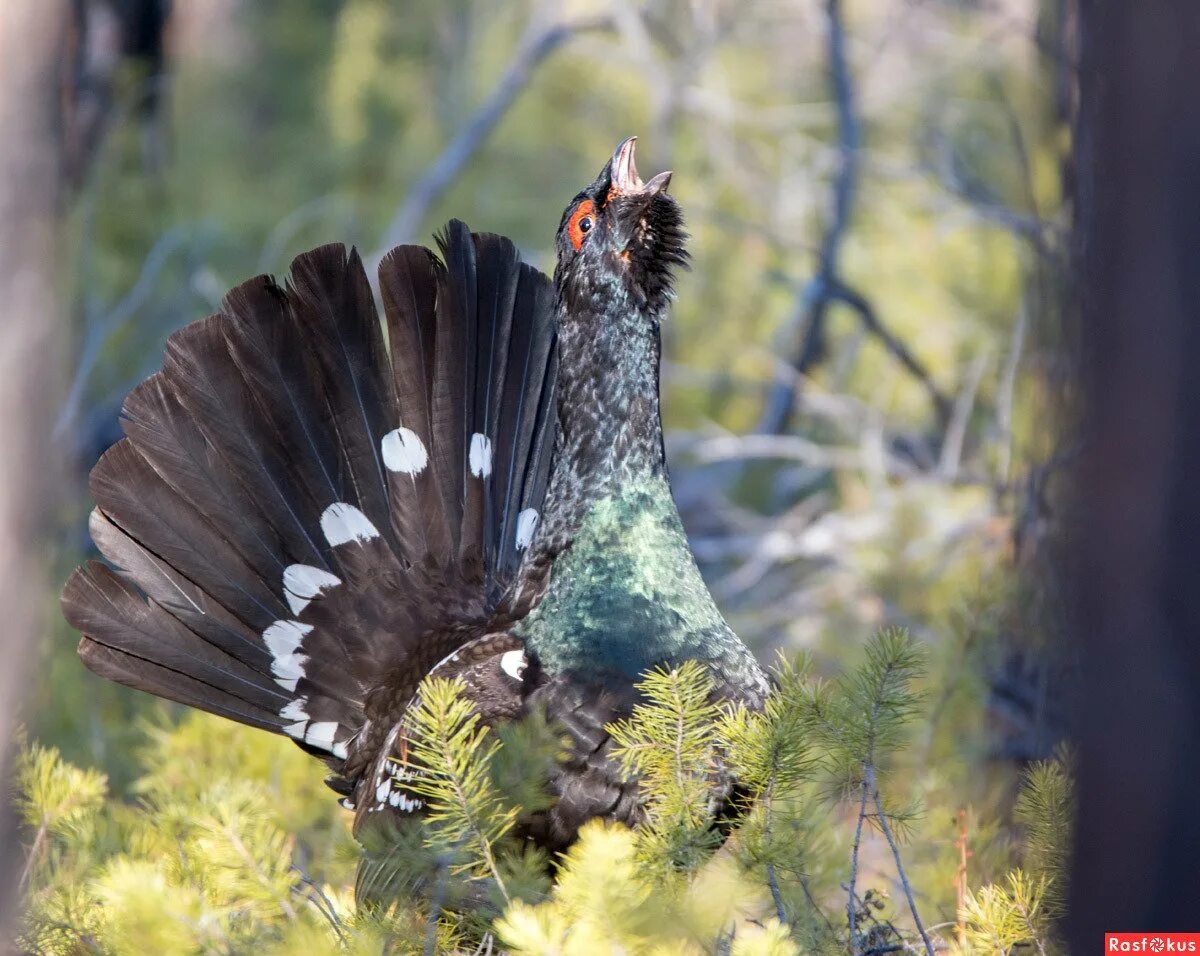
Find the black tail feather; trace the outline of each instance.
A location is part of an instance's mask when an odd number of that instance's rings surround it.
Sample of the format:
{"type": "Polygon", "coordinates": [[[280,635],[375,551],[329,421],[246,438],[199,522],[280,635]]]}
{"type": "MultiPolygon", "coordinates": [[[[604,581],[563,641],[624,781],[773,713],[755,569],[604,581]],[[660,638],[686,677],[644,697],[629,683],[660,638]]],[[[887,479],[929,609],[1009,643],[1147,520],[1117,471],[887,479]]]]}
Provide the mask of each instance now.
{"type": "Polygon", "coordinates": [[[396,428],[385,437],[383,447],[392,503],[392,527],[404,558],[413,565],[428,555],[450,556],[452,539],[438,478],[439,464],[429,459],[433,433],[431,407],[434,376],[435,310],[444,267],[426,248],[405,245],[392,251],[380,264],[379,277],[389,336],[392,370],[391,378],[396,428]]]}
{"type": "Polygon", "coordinates": [[[357,253],[328,245],[297,258],[289,287],[259,276],[228,293],[220,313],[186,327],[169,340],[163,369],[129,395],[123,414],[127,438],[107,452],[93,472],[93,538],[117,571],[95,561],[77,570],[63,590],[64,613],[85,636],[79,650],[87,667],[115,681],[287,736],[349,775],[374,759],[380,710],[402,706],[424,673],[483,629],[516,569],[545,489],[551,451],[555,373],[553,295],[549,279],[521,263],[510,241],[472,233],[453,221],[439,240],[445,263],[421,247],[399,247],[380,266],[386,340],[357,253]]]}
{"type": "Polygon", "coordinates": [[[319,383],[328,409],[327,422],[336,443],[353,495],[338,499],[356,505],[376,527],[390,534],[388,496],[380,445],[389,428],[390,417],[384,382],[386,363],[382,335],[369,285],[357,252],[347,254],[344,246],[334,243],[304,254],[293,260],[288,300],[311,362],[308,370],[319,383]]]}
{"type": "Polygon", "coordinates": [[[287,703],[289,696],[261,679],[262,675],[192,632],[151,601],[145,600],[135,587],[100,562],[89,562],[71,577],[64,592],[64,605],[70,622],[94,641],[153,662],[174,671],[187,674],[222,693],[266,714],[276,711],[287,703]]]}
{"type": "Polygon", "coordinates": [[[157,605],[203,639],[263,675],[270,675],[272,659],[259,635],[240,621],[202,590],[123,531],[98,508],[91,515],[89,529],[98,549],[110,560],[157,605]]]}
{"type": "Polygon", "coordinates": [[[308,350],[303,336],[289,312],[287,295],[269,276],[260,276],[229,291],[222,303],[222,313],[227,316],[227,347],[251,396],[263,427],[276,447],[285,450],[288,466],[296,484],[304,490],[306,500],[316,503],[342,498],[338,452],[332,435],[322,424],[327,411],[319,382],[309,372],[308,350]]]}
{"type": "Polygon", "coordinates": [[[495,496],[498,506],[496,573],[494,585],[511,579],[532,536],[546,488],[553,448],[554,416],[554,386],[557,370],[553,323],[531,321],[531,317],[553,313],[552,290],[532,268],[522,265],[513,308],[514,314],[505,381],[497,409],[495,427],[497,460],[508,465],[496,474],[495,496]]]}
{"type": "MultiPolygon", "coordinates": [[[[324,564],[326,551],[316,530],[320,501],[309,496],[303,474],[291,465],[295,450],[280,448],[273,440],[260,409],[263,403],[255,401],[230,352],[227,338],[232,320],[224,315],[217,315],[185,327],[168,339],[164,370],[178,398],[220,460],[219,466],[227,468],[257,509],[273,525],[293,559],[319,565],[324,564]]],[[[236,520],[238,515],[228,515],[228,520],[236,520]]]]}
{"type": "Polygon", "coordinates": [[[258,631],[288,612],[282,600],[203,515],[180,497],[164,482],[128,439],[110,448],[91,472],[90,487],[93,497],[109,519],[148,550],[173,568],[187,568],[187,576],[243,623],[258,631]]]}
{"type": "Polygon", "coordinates": [[[259,508],[222,464],[220,457],[207,441],[177,397],[170,381],[163,373],[157,373],[135,388],[126,399],[122,413],[122,425],[126,435],[163,482],[198,513],[212,519],[227,515],[238,515],[240,520],[220,522],[223,535],[242,558],[264,580],[274,581],[283,573],[284,540],[259,512],[259,508]]]}

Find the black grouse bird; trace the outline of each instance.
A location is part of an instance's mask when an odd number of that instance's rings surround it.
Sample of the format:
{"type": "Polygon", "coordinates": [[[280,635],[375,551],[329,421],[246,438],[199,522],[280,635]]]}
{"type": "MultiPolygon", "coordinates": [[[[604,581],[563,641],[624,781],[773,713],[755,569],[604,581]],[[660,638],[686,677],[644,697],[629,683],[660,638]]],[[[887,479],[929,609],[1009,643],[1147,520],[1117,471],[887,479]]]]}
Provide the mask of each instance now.
{"type": "Polygon", "coordinates": [[[634,139],[628,139],[562,214],[553,282],[521,261],[511,241],[451,222],[439,239],[441,258],[421,246],[399,246],[378,267],[386,338],[359,255],[332,244],[297,257],[285,287],[263,275],[230,291],[219,312],[176,333],[168,342],[163,369],[133,390],[123,407],[124,438],[104,455],[91,473],[91,535],[111,566],[94,560],[74,572],[61,599],[67,619],[85,635],[78,650],[88,668],[114,681],[289,737],[332,767],[331,784],[358,815],[420,813],[422,801],[409,790],[404,715],[421,680],[431,674],[461,678],[483,719],[494,724],[540,706],[568,732],[573,753],[549,784],[558,802],[529,827],[529,837],[552,850],[568,846],[582,822],[597,815],[637,824],[637,792],[608,755],[607,723],[630,712],[634,684],[648,668],[695,658],[708,666],[720,696],[760,706],[769,688],[760,667],[719,614],[690,552],[669,486],[659,408],[660,327],[672,296],[673,271],[687,262],[682,218],[664,172],[643,184],[634,166],[634,139]]]}

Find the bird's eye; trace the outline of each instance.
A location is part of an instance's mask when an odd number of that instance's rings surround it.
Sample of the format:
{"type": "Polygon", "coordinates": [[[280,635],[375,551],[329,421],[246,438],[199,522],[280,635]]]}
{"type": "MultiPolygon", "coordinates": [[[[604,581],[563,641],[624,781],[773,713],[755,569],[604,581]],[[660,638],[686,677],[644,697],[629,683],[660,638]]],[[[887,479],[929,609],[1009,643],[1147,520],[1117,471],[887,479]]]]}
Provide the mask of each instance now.
{"type": "Polygon", "coordinates": [[[595,224],[595,203],[589,199],[584,199],[574,210],[568,222],[567,232],[574,249],[578,252],[582,247],[584,240],[595,224]]]}

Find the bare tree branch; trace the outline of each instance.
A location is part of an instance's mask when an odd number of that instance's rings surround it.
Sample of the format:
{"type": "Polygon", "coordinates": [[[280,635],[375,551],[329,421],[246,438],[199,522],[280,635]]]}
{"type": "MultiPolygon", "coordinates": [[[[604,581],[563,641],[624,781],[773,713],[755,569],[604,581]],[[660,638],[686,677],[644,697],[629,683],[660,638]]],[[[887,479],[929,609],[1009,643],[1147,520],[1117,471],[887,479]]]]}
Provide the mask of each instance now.
{"type": "Polygon", "coordinates": [[[857,312],[866,331],[878,338],[885,349],[903,365],[922,385],[928,393],[937,413],[940,423],[944,426],[950,417],[952,403],[948,396],[936,385],[927,369],[902,341],[883,325],[870,302],[861,294],[838,279],[832,293],[836,298],[852,308],[857,312]]]}
{"type": "Polygon", "coordinates": [[[680,434],[673,436],[673,442],[700,463],[756,458],[790,460],[812,467],[839,470],[877,470],[890,477],[914,477],[920,470],[908,462],[891,455],[869,454],[858,448],[825,446],[798,435],[766,435],[762,434],[717,436],[702,438],[689,442],[680,434]]]}
{"type": "Polygon", "coordinates": [[[531,33],[521,44],[489,97],[477,110],[415,184],[385,230],[381,249],[371,257],[376,263],[387,250],[412,239],[432,206],[437,202],[480,148],[528,84],[537,68],[562,45],[582,33],[610,30],[615,26],[610,16],[594,16],[554,24],[531,33]]]}
{"type": "Polygon", "coordinates": [[[139,276],[126,296],[104,315],[89,323],[70,387],[54,427],[53,435],[57,441],[75,421],[81,405],[87,383],[106,343],[133,317],[149,298],[155,279],[172,255],[187,244],[194,231],[193,224],[181,224],[165,232],[152,246],[143,263],[139,276]]]}
{"type": "Polygon", "coordinates": [[[924,943],[927,956],[934,956],[934,947],[919,915],[908,878],[902,862],[898,847],[888,822],[878,787],[874,766],[868,763],[864,772],[864,786],[870,786],[875,804],[877,819],[891,849],[896,867],[898,877],[904,890],[910,911],[917,929],[924,943]]]}
{"type": "Polygon", "coordinates": [[[967,373],[967,380],[955,404],[947,426],[938,467],[938,473],[943,479],[952,481],[957,477],[961,463],[966,434],[979,387],[990,358],[988,352],[982,352],[973,362],[967,373]]]}
{"type": "MultiPolygon", "coordinates": [[[[800,348],[792,364],[796,372],[803,373],[818,361],[823,350],[825,317],[837,283],[839,251],[853,208],[856,193],[859,167],[860,128],[856,112],[853,85],[846,57],[844,28],[840,0],[826,0],[828,25],[827,44],[830,78],[837,114],[839,164],[832,186],[831,219],[821,242],[817,272],[802,289],[789,326],[804,330],[800,348]]],[[[778,378],[768,395],[766,405],[757,431],[777,435],[787,427],[793,412],[797,378],[790,375],[778,378]]]]}

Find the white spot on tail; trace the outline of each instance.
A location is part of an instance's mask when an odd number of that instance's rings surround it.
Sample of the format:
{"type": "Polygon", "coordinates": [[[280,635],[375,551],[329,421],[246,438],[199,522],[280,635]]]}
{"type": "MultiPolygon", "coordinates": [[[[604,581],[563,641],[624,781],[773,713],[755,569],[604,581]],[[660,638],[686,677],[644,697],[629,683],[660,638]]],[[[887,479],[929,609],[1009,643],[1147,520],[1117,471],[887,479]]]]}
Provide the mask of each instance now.
{"type": "Polygon", "coordinates": [[[307,719],[305,719],[284,727],[283,732],[289,736],[297,740],[302,740],[304,737],[305,730],[308,725],[307,719]]]}
{"type": "Polygon", "coordinates": [[[520,512],[517,520],[515,545],[517,550],[525,550],[531,543],[540,518],[537,509],[527,508],[520,512]]]}
{"type": "Polygon", "coordinates": [[[305,709],[308,701],[307,698],[302,696],[291,701],[279,712],[282,719],[296,721],[306,721],[310,718],[305,709]]]}
{"type": "Polygon", "coordinates": [[[306,606],[325,589],[335,587],[342,583],[340,578],[320,568],[303,564],[293,564],[284,569],[283,584],[285,591],[285,597],[293,613],[298,616],[306,606]]]}
{"type": "Polygon", "coordinates": [[[391,788],[391,781],[388,779],[379,784],[376,789],[376,799],[380,804],[387,802],[391,788]]]}
{"type": "Polygon", "coordinates": [[[403,426],[385,435],[381,443],[381,450],[384,463],[391,471],[412,475],[420,474],[428,465],[428,453],[419,436],[413,431],[403,426]]]}
{"type": "Polygon", "coordinates": [[[308,661],[308,656],[296,653],[275,658],[272,664],[272,671],[275,676],[276,683],[288,690],[295,691],[298,680],[305,676],[304,666],[308,661]]]}
{"type": "Polygon", "coordinates": [[[480,433],[474,433],[471,438],[469,453],[469,463],[472,474],[481,478],[487,478],[492,472],[492,444],[488,437],[480,433]]]}
{"type": "Polygon", "coordinates": [[[400,791],[396,790],[391,793],[388,799],[390,805],[399,809],[403,812],[410,812],[419,809],[423,806],[423,802],[419,799],[410,797],[400,791]]]}
{"type": "Polygon", "coordinates": [[[527,665],[526,657],[523,650],[517,650],[505,652],[500,659],[500,667],[507,675],[517,680],[521,680],[524,671],[527,665]]]}
{"type": "Polygon", "coordinates": [[[335,721],[321,721],[310,723],[304,735],[304,741],[314,747],[332,752],[334,744],[334,738],[339,726],[335,721]]]}
{"type": "Polygon", "coordinates": [[[262,636],[272,655],[277,659],[294,653],[298,648],[306,635],[313,630],[313,626],[305,624],[293,620],[275,621],[264,631],[262,636]]]}
{"type": "Polygon", "coordinates": [[[391,803],[402,811],[407,812],[411,812],[421,808],[424,804],[420,799],[407,797],[404,793],[397,792],[392,795],[391,803]]]}
{"type": "Polygon", "coordinates": [[[328,543],[335,547],[354,541],[365,542],[379,537],[379,532],[366,516],[358,509],[351,505],[343,502],[335,502],[324,511],[320,520],[322,531],[328,543]]]}

